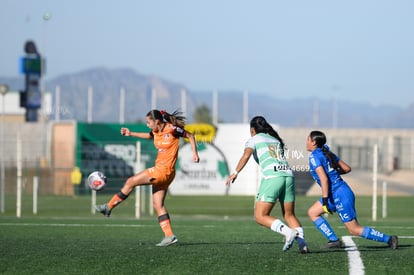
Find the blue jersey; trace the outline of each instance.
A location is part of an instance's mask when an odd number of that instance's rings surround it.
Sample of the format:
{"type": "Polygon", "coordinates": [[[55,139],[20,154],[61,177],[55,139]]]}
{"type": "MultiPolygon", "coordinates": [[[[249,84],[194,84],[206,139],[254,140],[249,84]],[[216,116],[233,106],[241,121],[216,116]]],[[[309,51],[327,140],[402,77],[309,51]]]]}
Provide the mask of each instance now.
{"type": "MultiPolygon", "coordinates": [[[[330,194],[339,188],[342,184],[346,184],[341,177],[339,172],[332,167],[330,162],[329,162],[328,158],[324,153],[321,148],[317,148],[310,154],[309,158],[310,172],[312,176],[319,186],[321,186],[320,179],[315,171],[318,167],[322,166],[324,170],[327,175],[329,183],[329,188],[330,194]]],[[[339,157],[335,155],[336,161],[339,161],[339,157]]]]}
{"type": "MultiPolygon", "coordinates": [[[[339,172],[333,168],[328,160],[328,158],[324,153],[321,148],[317,148],[310,154],[309,158],[310,172],[312,176],[319,186],[321,186],[320,179],[315,171],[318,167],[322,166],[328,178],[329,190],[328,209],[334,212],[337,212],[343,222],[348,222],[356,219],[357,217],[355,206],[355,197],[353,192],[345,181],[341,177],[339,172]]],[[[335,155],[336,161],[339,161],[339,157],[335,155]]],[[[320,201],[322,205],[322,198],[320,198],[320,201]]]]}

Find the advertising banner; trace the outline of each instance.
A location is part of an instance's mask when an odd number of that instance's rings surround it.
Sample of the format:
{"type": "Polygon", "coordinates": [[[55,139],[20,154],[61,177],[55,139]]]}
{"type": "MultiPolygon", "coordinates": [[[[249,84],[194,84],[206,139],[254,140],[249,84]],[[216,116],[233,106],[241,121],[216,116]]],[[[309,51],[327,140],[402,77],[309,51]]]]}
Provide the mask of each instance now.
{"type": "Polygon", "coordinates": [[[177,172],[175,181],[170,187],[171,194],[184,195],[253,195],[256,193],[259,177],[256,165],[253,160],[249,161],[245,168],[239,175],[236,181],[231,186],[226,187],[225,183],[228,176],[234,169],[244,150],[244,145],[250,136],[249,128],[249,124],[222,124],[217,127],[207,124],[191,124],[186,126],[186,129],[195,134],[200,160],[199,164],[192,161],[191,145],[185,143],[179,151],[179,158],[177,164],[177,172]]]}
{"type": "MultiPolygon", "coordinates": [[[[175,195],[256,195],[260,182],[260,173],[258,167],[253,158],[250,159],[244,168],[239,174],[235,182],[227,187],[225,183],[227,178],[234,170],[244,151],[246,141],[250,138],[250,124],[220,124],[216,127],[209,124],[190,124],[184,127],[195,135],[200,159],[199,163],[193,163],[191,145],[187,140],[182,139],[176,165],[176,176],[169,188],[169,194],[175,195]]],[[[143,124],[137,124],[77,123],[76,166],[80,168],[84,179],[92,172],[97,170],[103,172],[108,178],[107,186],[103,192],[116,191],[123,185],[126,179],[142,169],[153,166],[157,152],[154,146],[153,141],[122,136],[120,132],[120,127],[128,127],[131,131],[142,132],[149,132],[149,128],[143,124]],[[141,151],[140,156],[141,166],[137,168],[137,142],[140,142],[141,151]]],[[[303,166],[295,165],[295,161],[303,162],[305,158],[304,152],[291,149],[287,151],[287,155],[294,168],[303,166]]],[[[295,171],[298,188],[301,180],[300,171],[295,171]]],[[[308,171],[304,182],[308,182],[308,171]]]]}
{"type": "Polygon", "coordinates": [[[144,124],[122,124],[94,123],[85,123],[77,122],[77,129],[76,164],[80,169],[84,179],[93,171],[100,171],[104,173],[108,180],[107,187],[102,192],[118,190],[123,184],[127,178],[133,175],[137,172],[136,164],[137,156],[137,141],[141,144],[141,160],[144,164],[153,165],[156,153],[152,140],[143,140],[132,137],[125,137],[120,134],[120,127],[128,127],[131,131],[142,132],[149,132],[149,128],[144,124]]]}

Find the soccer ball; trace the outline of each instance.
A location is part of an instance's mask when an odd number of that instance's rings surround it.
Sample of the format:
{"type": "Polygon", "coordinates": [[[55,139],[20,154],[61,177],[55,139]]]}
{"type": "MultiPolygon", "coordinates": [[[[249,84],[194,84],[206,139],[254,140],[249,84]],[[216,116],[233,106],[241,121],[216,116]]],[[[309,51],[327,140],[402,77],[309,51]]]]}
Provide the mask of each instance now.
{"type": "Polygon", "coordinates": [[[90,189],[97,191],[98,191],[102,190],[105,186],[107,182],[107,178],[106,177],[102,172],[98,171],[93,171],[88,177],[88,182],[90,189]]]}

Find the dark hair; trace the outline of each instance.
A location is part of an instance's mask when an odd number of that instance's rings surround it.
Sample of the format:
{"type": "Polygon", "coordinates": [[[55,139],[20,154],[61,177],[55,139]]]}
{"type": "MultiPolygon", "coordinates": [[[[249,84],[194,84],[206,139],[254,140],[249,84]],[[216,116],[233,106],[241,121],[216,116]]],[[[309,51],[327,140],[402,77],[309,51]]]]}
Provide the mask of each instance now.
{"type": "Polygon", "coordinates": [[[154,109],[150,111],[149,111],[146,116],[151,118],[153,120],[157,120],[162,121],[160,122],[166,121],[172,124],[181,128],[184,128],[186,121],[186,117],[181,115],[183,113],[176,110],[171,114],[165,111],[166,110],[160,110],[154,109]]]}
{"type": "Polygon", "coordinates": [[[321,149],[334,169],[337,170],[339,169],[336,156],[333,152],[330,151],[328,146],[326,146],[326,136],[323,132],[319,131],[311,131],[309,135],[310,139],[316,143],[317,147],[321,149]]]}
{"type": "Polygon", "coordinates": [[[282,139],[279,135],[273,128],[266,120],[264,117],[260,116],[256,116],[252,118],[250,122],[250,127],[254,129],[256,133],[265,133],[270,135],[277,139],[280,143],[282,148],[284,148],[285,145],[282,139]]]}
{"type": "Polygon", "coordinates": [[[323,132],[315,130],[316,131],[311,131],[309,135],[311,139],[311,140],[315,142],[318,148],[322,148],[326,143],[327,139],[326,140],[326,136],[323,132]]]}

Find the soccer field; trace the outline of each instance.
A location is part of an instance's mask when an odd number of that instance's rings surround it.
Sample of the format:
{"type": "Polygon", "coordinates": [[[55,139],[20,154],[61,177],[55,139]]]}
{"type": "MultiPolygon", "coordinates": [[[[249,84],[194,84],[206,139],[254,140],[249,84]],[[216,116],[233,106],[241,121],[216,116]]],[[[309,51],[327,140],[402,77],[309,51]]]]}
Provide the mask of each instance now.
{"type": "MultiPolygon", "coordinates": [[[[111,218],[91,214],[90,198],[86,196],[79,197],[39,197],[38,215],[31,213],[31,198],[24,198],[21,218],[16,218],[15,203],[11,197],[7,197],[6,213],[0,215],[0,274],[211,274],[364,274],[356,271],[363,271],[367,274],[412,274],[414,269],[414,217],[413,213],[414,201],[412,197],[388,197],[388,218],[380,218],[375,222],[371,220],[371,197],[357,197],[357,206],[360,224],[371,226],[383,232],[399,236],[399,250],[391,250],[384,244],[357,238],[348,238],[349,234],[344,228],[336,215],[327,217],[338,234],[356,244],[341,249],[329,250],[320,248],[326,241],[306,216],[306,209],[316,198],[301,196],[297,198],[297,213],[304,226],[306,237],[311,253],[303,255],[299,253],[296,243],[287,253],[282,251],[283,237],[256,224],[253,219],[253,198],[240,196],[231,197],[203,196],[169,196],[166,201],[172,220],[173,228],[179,239],[179,244],[168,247],[156,247],[155,244],[161,240],[162,234],[155,216],[145,216],[139,220],[134,218],[134,199],[127,200],[113,211],[111,218]]],[[[278,204],[273,214],[280,217],[278,204]]],[[[105,200],[106,196],[98,197],[99,202],[105,200]]]]}

